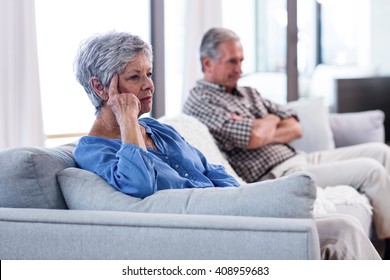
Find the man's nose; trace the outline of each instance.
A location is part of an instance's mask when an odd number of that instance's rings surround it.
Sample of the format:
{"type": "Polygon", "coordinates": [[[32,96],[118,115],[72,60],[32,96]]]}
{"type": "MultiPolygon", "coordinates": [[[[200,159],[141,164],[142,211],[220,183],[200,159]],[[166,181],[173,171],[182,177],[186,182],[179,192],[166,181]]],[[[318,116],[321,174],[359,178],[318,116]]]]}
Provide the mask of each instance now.
{"type": "Polygon", "coordinates": [[[236,64],[236,70],[235,68],[236,72],[237,72],[241,74],[242,74],[242,63],[240,62],[236,64]]]}

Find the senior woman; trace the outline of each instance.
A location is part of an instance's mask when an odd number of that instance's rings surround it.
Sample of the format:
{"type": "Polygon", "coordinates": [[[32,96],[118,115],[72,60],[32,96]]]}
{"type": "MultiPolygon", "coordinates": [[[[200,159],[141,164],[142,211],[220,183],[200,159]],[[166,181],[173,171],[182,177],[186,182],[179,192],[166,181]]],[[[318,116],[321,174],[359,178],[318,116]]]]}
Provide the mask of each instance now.
{"type": "MultiPolygon", "coordinates": [[[[96,109],[96,117],[88,136],[81,138],[74,152],[75,161],[78,167],[91,171],[99,175],[117,190],[132,196],[143,198],[163,189],[176,189],[238,186],[238,182],[224,170],[222,166],[210,164],[203,154],[186,142],[174,128],[160,123],[152,118],[138,118],[151,110],[154,87],[152,79],[152,51],[150,46],[138,37],[127,33],[111,32],[106,34],[95,36],[85,41],[80,47],[75,64],[77,78],[86,91],[96,109]]],[[[322,258],[327,259],[379,259],[380,257],[357,223],[353,219],[335,216],[316,219],[317,228],[319,232],[322,258]]]]}
{"type": "Polygon", "coordinates": [[[162,124],[151,118],[138,119],[141,115],[151,111],[154,88],[152,77],[152,61],[153,57],[151,46],[138,37],[127,33],[112,32],[106,34],[95,36],[85,41],[81,46],[75,63],[77,79],[84,88],[96,109],[96,119],[87,137],[81,138],[74,154],[78,166],[84,169],[92,171],[104,178],[107,182],[118,190],[129,195],[142,198],[148,196],[161,189],[196,188],[238,186],[237,181],[226,173],[223,167],[210,164],[200,152],[186,142],[172,127],[162,124]]]}

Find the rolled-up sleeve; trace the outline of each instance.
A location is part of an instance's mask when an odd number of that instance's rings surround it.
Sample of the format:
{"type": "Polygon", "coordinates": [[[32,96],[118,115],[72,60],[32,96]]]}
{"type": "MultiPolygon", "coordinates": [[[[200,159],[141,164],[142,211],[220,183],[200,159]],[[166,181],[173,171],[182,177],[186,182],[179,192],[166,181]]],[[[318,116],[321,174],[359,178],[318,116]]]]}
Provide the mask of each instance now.
{"type": "Polygon", "coordinates": [[[107,161],[99,166],[97,170],[101,170],[101,176],[105,179],[118,190],[124,193],[137,197],[143,198],[152,194],[157,191],[157,173],[155,170],[152,158],[150,158],[149,154],[137,146],[130,144],[123,144],[117,153],[115,159],[111,160],[111,162],[107,161]]]}
{"type": "Polygon", "coordinates": [[[107,145],[104,141],[109,141],[111,140],[97,141],[90,141],[81,139],[74,153],[77,166],[95,173],[107,181],[112,186],[118,190],[129,195],[142,198],[152,194],[157,191],[157,173],[154,167],[153,161],[150,155],[139,147],[133,144],[119,143],[107,145]]]}
{"type": "Polygon", "coordinates": [[[215,134],[221,134],[217,137],[224,143],[224,149],[230,150],[236,147],[239,148],[245,149],[250,139],[252,131],[253,123],[253,119],[249,118],[246,118],[242,120],[230,120],[226,121],[219,131],[215,131],[215,134]]]}
{"type": "Polygon", "coordinates": [[[232,112],[226,107],[224,107],[217,103],[209,102],[205,101],[202,106],[198,106],[196,111],[192,112],[201,122],[205,124],[216,139],[220,147],[224,150],[230,150],[236,147],[245,148],[250,139],[253,125],[253,118],[243,118],[240,120],[234,120],[232,117],[232,112]]]}
{"type": "Polygon", "coordinates": [[[297,113],[292,109],[287,107],[280,104],[277,104],[265,99],[264,99],[263,103],[264,105],[268,110],[268,112],[276,115],[282,119],[285,119],[293,117],[297,119],[298,119],[297,113]]]}

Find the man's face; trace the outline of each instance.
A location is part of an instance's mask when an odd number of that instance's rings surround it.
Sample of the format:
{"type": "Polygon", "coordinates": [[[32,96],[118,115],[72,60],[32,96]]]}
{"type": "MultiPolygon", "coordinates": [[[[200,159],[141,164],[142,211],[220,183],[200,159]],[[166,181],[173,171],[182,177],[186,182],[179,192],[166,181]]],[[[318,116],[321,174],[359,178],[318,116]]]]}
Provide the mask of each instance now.
{"type": "Polygon", "coordinates": [[[243,55],[243,50],[240,42],[234,41],[228,41],[220,44],[218,48],[219,54],[219,59],[216,61],[212,60],[209,58],[204,58],[203,63],[205,80],[222,86],[226,87],[227,91],[231,92],[233,88],[235,88],[240,77],[241,77],[242,71],[241,65],[244,58],[243,55]]]}

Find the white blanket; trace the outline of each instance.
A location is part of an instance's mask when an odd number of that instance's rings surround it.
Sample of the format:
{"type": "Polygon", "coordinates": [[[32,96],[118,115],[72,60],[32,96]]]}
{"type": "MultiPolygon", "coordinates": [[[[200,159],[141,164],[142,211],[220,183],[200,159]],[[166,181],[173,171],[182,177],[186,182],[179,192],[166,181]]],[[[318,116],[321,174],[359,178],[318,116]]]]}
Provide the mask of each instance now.
{"type": "Polygon", "coordinates": [[[321,215],[329,213],[336,212],[336,206],[340,204],[355,205],[360,205],[364,208],[372,215],[372,207],[369,202],[368,198],[364,195],[360,193],[352,187],[344,185],[340,185],[338,186],[330,186],[323,188],[317,187],[317,198],[314,205],[314,216],[321,215]]]}

